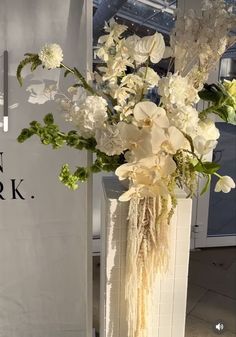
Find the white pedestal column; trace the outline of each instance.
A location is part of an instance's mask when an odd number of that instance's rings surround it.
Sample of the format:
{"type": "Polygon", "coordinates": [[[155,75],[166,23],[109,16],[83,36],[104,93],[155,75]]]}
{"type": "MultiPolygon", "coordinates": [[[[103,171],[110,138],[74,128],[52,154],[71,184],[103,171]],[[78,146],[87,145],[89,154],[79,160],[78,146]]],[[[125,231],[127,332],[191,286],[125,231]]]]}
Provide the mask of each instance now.
{"type": "MultiPolygon", "coordinates": [[[[124,291],[126,242],[127,238],[127,225],[128,203],[123,203],[118,201],[119,196],[123,188],[117,180],[109,177],[103,179],[104,194],[103,198],[102,221],[101,273],[101,337],[127,337],[126,307],[124,291]]],[[[179,192],[178,197],[178,204],[170,226],[170,261],[169,270],[167,274],[159,278],[156,285],[156,291],[153,299],[158,304],[157,311],[153,313],[151,320],[153,323],[153,332],[152,337],[184,337],[187,293],[188,269],[190,242],[191,215],[192,201],[185,198],[184,192],[179,192]]]]}

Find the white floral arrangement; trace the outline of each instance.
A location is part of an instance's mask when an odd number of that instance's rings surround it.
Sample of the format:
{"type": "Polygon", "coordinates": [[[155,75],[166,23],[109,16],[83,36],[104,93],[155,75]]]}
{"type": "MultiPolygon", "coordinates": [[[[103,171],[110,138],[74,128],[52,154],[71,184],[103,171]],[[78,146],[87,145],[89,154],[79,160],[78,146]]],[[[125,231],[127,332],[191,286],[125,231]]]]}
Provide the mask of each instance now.
{"type": "Polygon", "coordinates": [[[49,69],[60,68],[65,70],[65,76],[71,74],[77,81],[65,94],[55,87],[49,87],[44,91],[49,99],[54,99],[62,108],[65,118],[74,128],[67,133],[62,132],[55,123],[52,114],[45,115],[44,125],[36,121],[31,122],[29,128],[23,129],[18,139],[20,143],[34,135],[38,136],[43,144],[50,144],[55,148],[65,145],[81,150],[85,149],[93,152],[97,157],[90,168],[78,167],[73,174],[66,163],[62,168],[59,177],[64,184],[73,189],[77,189],[79,181],[85,181],[91,173],[102,171],[114,171],[120,180],[129,180],[129,189],[119,197],[121,201],[129,201],[130,205],[128,228],[127,259],[126,264],[126,296],[128,308],[129,337],[147,337],[147,318],[150,308],[147,293],[151,294],[153,283],[157,274],[168,269],[168,226],[177,203],[176,188],[184,189],[191,198],[197,191],[197,183],[200,176],[207,181],[202,194],[209,186],[213,174],[219,178],[214,191],[228,193],[235,185],[233,179],[219,174],[220,166],[215,162],[206,160],[206,156],[216,147],[220,134],[214,122],[214,114],[229,123],[236,124],[236,80],[213,84],[206,84],[209,73],[219,60],[222,55],[236,40],[230,32],[236,25],[236,19],[231,10],[222,0],[205,0],[200,15],[191,10],[186,16],[177,11],[176,26],[170,37],[170,46],[166,47],[163,36],[157,32],[151,36],[140,37],[136,35],[126,36],[127,27],[112,20],[105,25],[105,35],[100,37],[97,55],[103,64],[92,76],[92,81],[88,82],[76,68],[70,68],[63,63],[63,52],[58,44],[46,44],[38,54],[28,53],[19,66],[17,72],[18,81],[22,84],[21,71],[25,65],[30,64],[32,72],[39,66],[49,69]],[[176,70],[161,77],[153,70],[153,66],[164,58],[171,58],[176,70]],[[148,94],[150,89],[155,89],[160,98],[158,103],[150,100],[148,94]],[[201,99],[207,102],[207,108],[201,111],[197,111],[197,104],[201,99]]]}

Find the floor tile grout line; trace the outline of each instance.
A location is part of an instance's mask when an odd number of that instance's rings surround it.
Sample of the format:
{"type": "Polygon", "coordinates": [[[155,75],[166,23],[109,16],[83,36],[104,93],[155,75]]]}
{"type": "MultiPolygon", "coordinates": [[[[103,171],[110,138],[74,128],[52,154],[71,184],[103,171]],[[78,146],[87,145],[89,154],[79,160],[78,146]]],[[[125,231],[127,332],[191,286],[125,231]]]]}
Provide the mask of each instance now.
{"type": "MultiPolygon", "coordinates": [[[[204,292],[197,301],[193,307],[187,315],[190,315],[195,308],[207,293],[208,293],[209,289],[205,289],[204,287],[205,291],[204,292]]],[[[187,302],[188,304],[188,300],[187,298],[187,302]]]]}

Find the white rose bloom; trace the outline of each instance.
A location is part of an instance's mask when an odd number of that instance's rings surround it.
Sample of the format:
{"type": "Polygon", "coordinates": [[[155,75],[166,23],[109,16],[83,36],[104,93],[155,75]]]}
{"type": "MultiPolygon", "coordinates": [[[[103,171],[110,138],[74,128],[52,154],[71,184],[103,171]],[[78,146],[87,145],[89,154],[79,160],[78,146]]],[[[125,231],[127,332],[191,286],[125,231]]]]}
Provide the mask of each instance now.
{"type": "Polygon", "coordinates": [[[115,125],[106,125],[106,127],[97,129],[96,131],[95,138],[97,142],[96,148],[101,151],[105,153],[109,156],[117,155],[121,154],[124,150],[125,149],[123,143],[120,133],[119,128],[115,125]]]}
{"type": "Polygon", "coordinates": [[[147,83],[148,87],[149,88],[153,88],[151,87],[157,86],[160,79],[159,75],[151,68],[150,67],[146,68],[147,67],[141,67],[138,71],[138,75],[147,83]]]}
{"type": "Polygon", "coordinates": [[[144,127],[151,127],[155,125],[162,128],[167,128],[169,125],[169,121],[166,115],[166,111],[162,108],[157,106],[155,103],[149,101],[145,101],[137,104],[134,108],[134,118],[138,125],[144,127]]]}
{"type": "Polygon", "coordinates": [[[199,122],[198,125],[197,134],[195,138],[194,136],[193,142],[195,150],[200,154],[203,155],[207,154],[215,148],[217,144],[217,139],[219,138],[220,134],[219,130],[216,128],[215,124],[212,120],[208,119],[199,122]]]}
{"type": "Polygon", "coordinates": [[[193,141],[194,148],[197,152],[197,153],[201,155],[205,155],[207,154],[214,149],[215,149],[216,145],[217,145],[217,141],[211,140],[207,140],[202,136],[196,136],[193,141]]]}
{"type": "Polygon", "coordinates": [[[229,193],[231,190],[231,189],[235,188],[235,183],[233,179],[231,177],[227,176],[222,176],[218,181],[216,184],[215,188],[215,192],[219,192],[221,191],[225,193],[229,193]]]}
{"type": "Polygon", "coordinates": [[[107,101],[101,97],[97,96],[88,96],[82,105],[78,107],[76,111],[71,115],[71,120],[77,127],[82,137],[89,138],[95,135],[96,130],[104,126],[104,123],[107,119],[107,101]]]}
{"type": "Polygon", "coordinates": [[[161,95],[161,99],[164,104],[168,106],[181,107],[199,102],[199,98],[198,93],[187,77],[183,77],[175,73],[176,74],[171,74],[166,77],[161,78],[159,82],[159,94],[161,95]]]}
{"type": "Polygon", "coordinates": [[[159,33],[156,32],[154,35],[150,36],[146,36],[138,40],[137,41],[134,47],[133,56],[137,64],[141,64],[145,62],[150,57],[151,62],[154,63],[158,63],[163,57],[165,50],[165,44],[163,36],[159,33]]]}
{"type": "Polygon", "coordinates": [[[205,119],[204,121],[200,121],[198,124],[198,128],[197,133],[199,136],[203,136],[206,140],[216,140],[220,137],[220,133],[218,129],[216,127],[214,122],[210,119],[205,119]]]}
{"type": "Polygon", "coordinates": [[[43,66],[48,69],[54,69],[58,67],[60,67],[60,65],[63,60],[63,53],[61,48],[58,44],[52,43],[54,44],[46,44],[41,50],[38,55],[40,60],[41,60],[43,66]]]}

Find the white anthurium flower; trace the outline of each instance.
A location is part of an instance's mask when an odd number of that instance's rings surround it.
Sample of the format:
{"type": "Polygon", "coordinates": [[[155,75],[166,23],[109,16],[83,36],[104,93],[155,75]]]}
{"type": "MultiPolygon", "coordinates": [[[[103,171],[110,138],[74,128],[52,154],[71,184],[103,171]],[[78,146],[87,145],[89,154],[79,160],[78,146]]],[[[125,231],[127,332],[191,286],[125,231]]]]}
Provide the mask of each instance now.
{"type": "Polygon", "coordinates": [[[130,36],[124,40],[124,43],[132,59],[134,58],[134,50],[136,45],[141,38],[135,34],[130,36]]]}
{"type": "Polygon", "coordinates": [[[171,47],[167,46],[166,45],[165,51],[163,57],[163,59],[167,58],[174,57],[174,51],[171,47]]]}
{"type": "Polygon", "coordinates": [[[170,154],[174,154],[180,149],[188,148],[189,146],[189,144],[187,140],[181,131],[179,131],[176,127],[172,126],[170,127],[169,127],[166,133],[167,133],[167,135],[168,139],[162,143],[162,149],[166,151],[166,152],[170,154]]]}
{"type": "Polygon", "coordinates": [[[163,128],[167,128],[169,125],[169,121],[166,115],[166,112],[163,108],[159,107],[154,103],[149,101],[144,101],[146,102],[141,102],[137,104],[134,108],[134,117],[137,122],[138,125],[144,127],[151,127],[154,125],[163,128]]]}
{"type": "Polygon", "coordinates": [[[227,176],[222,176],[218,181],[216,184],[215,188],[215,192],[219,192],[221,191],[225,193],[228,193],[232,190],[231,189],[235,188],[235,183],[233,179],[231,177],[227,176]]]}
{"type": "Polygon", "coordinates": [[[154,63],[158,63],[163,57],[165,50],[165,44],[163,36],[159,33],[156,32],[154,35],[150,36],[146,36],[137,41],[135,45],[134,51],[134,55],[133,56],[137,64],[141,64],[145,62],[150,57],[151,62],[154,63]]]}
{"type": "Polygon", "coordinates": [[[40,51],[38,55],[40,60],[41,60],[43,66],[48,69],[54,69],[58,67],[60,67],[60,65],[63,60],[63,52],[61,48],[58,44],[54,43],[52,44],[46,44],[40,51]]]}
{"type": "Polygon", "coordinates": [[[151,68],[149,67],[141,67],[138,71],[137,75],[138,74],[147,84],[148,86],[148,88],[153,88],[151,87],[157,86],[160,79],[159,75],[151,68]]]}

